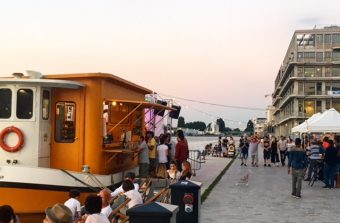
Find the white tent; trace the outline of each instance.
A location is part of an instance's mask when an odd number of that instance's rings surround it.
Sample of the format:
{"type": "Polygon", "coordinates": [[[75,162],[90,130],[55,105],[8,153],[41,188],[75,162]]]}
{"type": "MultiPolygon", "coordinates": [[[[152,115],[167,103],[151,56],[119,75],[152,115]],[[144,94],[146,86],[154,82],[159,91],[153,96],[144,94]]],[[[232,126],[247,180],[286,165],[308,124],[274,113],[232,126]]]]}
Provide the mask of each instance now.
{"type": "Polygon", "coordinates": [[[292,128],[292,132],[307,132],[307,128],[310,124],[311,122],[315,120],[320,116],[321,116],[321,113],[319,112],[313,115],[308,119],[304,122],[299,125],[292,128]]]}
{"type": "Polygon", "coordinates": [[[307,129],[302,129],[305,131],[299,131],[302,132],[317,132],[324,133],[322,132],[335,133],[340,133],[340,113],[339,113],[333,108],[330,109],[324,112],[318,117],[311,121],[306,124],[308,124],[306,128],[307,129]]]}

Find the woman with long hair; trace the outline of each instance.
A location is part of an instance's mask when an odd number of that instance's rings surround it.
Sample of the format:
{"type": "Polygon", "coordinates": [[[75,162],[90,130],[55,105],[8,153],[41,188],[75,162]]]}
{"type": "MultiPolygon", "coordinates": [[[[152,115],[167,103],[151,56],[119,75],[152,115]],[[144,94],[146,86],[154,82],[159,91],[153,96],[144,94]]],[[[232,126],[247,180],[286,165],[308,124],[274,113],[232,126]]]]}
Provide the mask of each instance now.
{"type": "Polygon", "coordinates": [[[177,165],[176,161],[172,160],[170,162],[170,168],[171,169],[167,170],[167,174],[168,174],[167,178],[171,180],[172,183],[178,181],[181,175],[182,174],[178,171],[177,166],[177,165]]]}
{"type": "Polygon", "coordinates": [[[182,180],[189,180],[191,178],[192,174],[191,164],[187,161],[186,160],[182,162],[182,168],[181,177],[179,178],[180,182],[182,180]]]}

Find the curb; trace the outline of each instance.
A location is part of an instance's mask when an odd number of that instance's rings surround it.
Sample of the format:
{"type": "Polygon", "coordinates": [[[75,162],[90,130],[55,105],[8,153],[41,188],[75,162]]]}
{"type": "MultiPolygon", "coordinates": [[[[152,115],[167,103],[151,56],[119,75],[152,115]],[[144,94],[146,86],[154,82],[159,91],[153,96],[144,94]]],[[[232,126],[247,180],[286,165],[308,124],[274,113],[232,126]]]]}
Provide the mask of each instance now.
{"type": "Polygon", "coordinates": [[[201,197],[201,204],[203,204],[216,185],[217,185],[223,176],[233,163],[237,157],[238,156],[238,152],[233,159],[232,157],[232,159],[227,165],[215,179],[204,192],[201,197]]]}

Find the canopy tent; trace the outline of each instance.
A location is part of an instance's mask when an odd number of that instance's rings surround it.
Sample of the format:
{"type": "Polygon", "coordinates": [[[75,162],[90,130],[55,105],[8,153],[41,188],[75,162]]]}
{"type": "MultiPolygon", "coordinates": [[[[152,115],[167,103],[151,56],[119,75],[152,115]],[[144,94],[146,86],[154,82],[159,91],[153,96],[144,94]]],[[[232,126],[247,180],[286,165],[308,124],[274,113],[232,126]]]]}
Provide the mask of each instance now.
{"type": "Polygon", "coordinates": [[[321,116],[321,112],[317,113],[312,116],[304,122],[299,125],[292,128],[292,132],[294,133],[295,132],[307,132],[307,128],[310,124],[311,122],[315,120],[320,116],[321,116]]]}
{"type": "Polygon", "coordinates": [[[311,121],[306,123],[306,129],[302,129],[299,131],[300,133],[309,132],[321,132],[336,133],[340,133],[340,113],[339,113],[333,108],[330,109],[324,112],[318,117],[311,121]]]}

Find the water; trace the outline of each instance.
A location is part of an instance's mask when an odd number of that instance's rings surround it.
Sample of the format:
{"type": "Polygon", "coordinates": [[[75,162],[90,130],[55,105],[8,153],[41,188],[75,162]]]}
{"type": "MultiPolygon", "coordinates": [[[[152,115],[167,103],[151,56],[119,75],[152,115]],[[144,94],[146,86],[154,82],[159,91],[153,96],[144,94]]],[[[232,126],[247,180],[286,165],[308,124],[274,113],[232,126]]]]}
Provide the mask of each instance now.
{"type": "MultiPolygon", "coordinates": [[[[189,145],[189,150],[200,150],[200,151],[204,150],[204,149],[206,145],[211,143],[214,147],[215,144],[218,144],[218,136],[188,136],[186,137],[189,145]]],[[[239,137],[233,137],[237,145],[239,141],[239,137]]],[[[229,137],[228,138],[229,140],[229,137]]]]}

